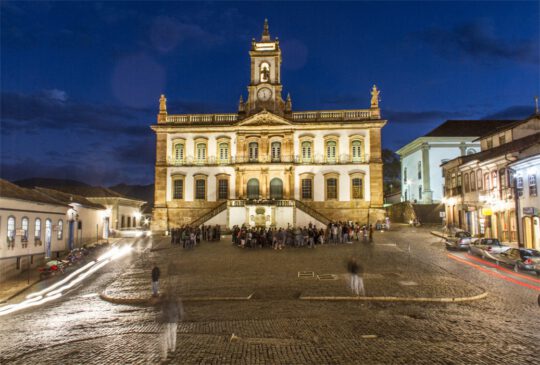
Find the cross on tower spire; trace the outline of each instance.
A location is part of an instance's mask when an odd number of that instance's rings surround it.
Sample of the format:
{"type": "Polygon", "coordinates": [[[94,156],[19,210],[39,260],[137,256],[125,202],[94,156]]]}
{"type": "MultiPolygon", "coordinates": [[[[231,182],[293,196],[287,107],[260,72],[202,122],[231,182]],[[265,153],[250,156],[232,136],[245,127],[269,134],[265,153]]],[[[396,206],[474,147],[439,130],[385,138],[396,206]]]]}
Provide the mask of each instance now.
{"type": "Polygon", "coordinates": [[[271,41],[270,35],[269,32],[268,19],[265,18],[263,31],[261,39],[262,42],[267,42],[271,41]]]}

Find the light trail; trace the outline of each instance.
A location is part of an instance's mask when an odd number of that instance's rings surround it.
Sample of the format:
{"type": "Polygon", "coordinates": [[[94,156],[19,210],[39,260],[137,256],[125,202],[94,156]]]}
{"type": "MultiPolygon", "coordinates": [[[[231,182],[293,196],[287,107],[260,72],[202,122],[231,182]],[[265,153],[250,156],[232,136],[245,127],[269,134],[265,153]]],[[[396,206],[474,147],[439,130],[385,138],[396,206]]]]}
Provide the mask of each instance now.
{"type": "Polygon", "coordinates": [[[0,316],[6,315],[27,308],[40,305],[51,301],[60,298],[65,290],[69,289],[81,282],[86,278],[111,262],[120,258],[132,251],[132,246],[126,245],[120,248],[116,246],[112,248],[97,259],[97,261],[92,261],[77,270],[58,282],[38,292],[28,295],[24,301],[20,303],[7,305],[0,308],[0,316]]]}
{"type": "Polygon", "coordinates": [[[535,282],[540,283],[540,280],[529,276],[527,275],[520,274],[496,264],[493,263],[474,256],[467,253],[467,257],[474,260],[482,263],[513,275],[519,277],[535,282]]]}
{"type": "Polygon", "coordinates": [[[465,264],[473,267],[479,270],[494,276],[510,282],[533,290],[540,291],[540,287],[526,283],[520,281],[504,275],[500,273],[492,271],[481,266],[463,259],[451,254],[447,254],[448,257],[452,259],[465,264]]]}

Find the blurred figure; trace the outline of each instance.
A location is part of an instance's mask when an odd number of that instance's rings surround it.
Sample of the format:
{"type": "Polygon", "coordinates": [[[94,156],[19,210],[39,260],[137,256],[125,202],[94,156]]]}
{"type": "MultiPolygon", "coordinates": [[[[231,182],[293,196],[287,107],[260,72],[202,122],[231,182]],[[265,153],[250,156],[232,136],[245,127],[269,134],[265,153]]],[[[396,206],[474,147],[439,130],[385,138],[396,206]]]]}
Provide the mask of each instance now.
{"type": "Polygon", "coordinates": [[[154,264],[154,266],[151,273],[152,283],[152,292],[154,297],[158,297],[159,287],[160,270],[157,265],[154,264]]]}
{"type": "Polygon", "coordinates": [[[358,263],[355,257],[351,257],[347,265],[347,268],[350,275],[350,286],[352,293],[358,296],[360,295],[365,296],[365,292],[363,280],[362,276],[363,270],[362,266],[358,263]]]}
{"type": "Polygon", "coordinates": [[[165,292],[161,305],[161,312],[163,328],[161,343],[161,347],[162,351],[161,355],[162,359],[162,363],[167,363],[167,358],[176,351],[177,328],[179,320],[183,319],[184,313],[182,303],[175,297],[165,292]]]}

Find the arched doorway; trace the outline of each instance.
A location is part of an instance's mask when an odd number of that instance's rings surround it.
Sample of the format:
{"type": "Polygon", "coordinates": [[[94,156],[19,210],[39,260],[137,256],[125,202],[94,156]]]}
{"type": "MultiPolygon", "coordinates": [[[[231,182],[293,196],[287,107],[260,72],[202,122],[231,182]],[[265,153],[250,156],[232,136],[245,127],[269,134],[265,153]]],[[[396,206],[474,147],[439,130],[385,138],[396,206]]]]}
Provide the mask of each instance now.
{"type": "Polygon", "coordinates": [[[49,258],[51,257],[51,250],[52,230],[52,222],[50,219],[46,219],[45,224],[45,241],[46,257],[49,258]]]}
{"type": "Polygon", "coordinates": [[[283,184],[282,180],[278,178],[275,178],[270,181],[270,198],[278,200],[283,199],[283,184]]]}
{"type": "Polygon", "coordinates": [[[259,183],[258,179],[254,178],[253,178],[248,181],[247,186],[247,198],[250,199],[259,199],[259,183]]]}

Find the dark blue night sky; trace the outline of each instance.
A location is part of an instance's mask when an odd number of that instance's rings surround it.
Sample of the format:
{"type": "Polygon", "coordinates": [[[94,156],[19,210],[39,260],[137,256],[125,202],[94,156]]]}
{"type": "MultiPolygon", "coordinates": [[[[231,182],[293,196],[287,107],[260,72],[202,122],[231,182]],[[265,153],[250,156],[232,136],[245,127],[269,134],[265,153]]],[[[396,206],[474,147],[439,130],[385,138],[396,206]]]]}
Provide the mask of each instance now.
{"type": "Polygon", "coordinates": [[[260,38],[264,17],[269,19],[271,36],[280,38],[283,54],[282,80],[285,93],[291,92],[294,110],[368,108],[370,87],[375,83],[381,90],[383,117],[389,121],[383,132],[383,146],[395,150],[448,119],[507,118],[524,117],[534,112],[533,96],[540,94],[540,2],[319,2],[273,3],[93,2],[1,2],[1,8],[1,177],[12,179],[41,176],[79,179],[92,184],[149,183],[153,182],[154,137],[149,125],[154,123],[160,93],[167,94],[169,113],[235,112],[240,93],[245,97],[249,76],[249,50],[252,37],[260,38]]]}

